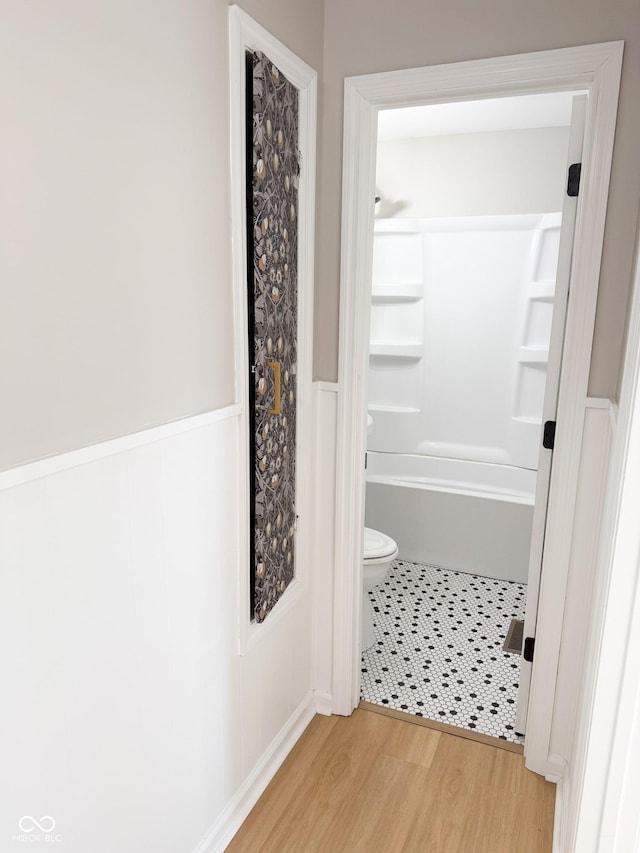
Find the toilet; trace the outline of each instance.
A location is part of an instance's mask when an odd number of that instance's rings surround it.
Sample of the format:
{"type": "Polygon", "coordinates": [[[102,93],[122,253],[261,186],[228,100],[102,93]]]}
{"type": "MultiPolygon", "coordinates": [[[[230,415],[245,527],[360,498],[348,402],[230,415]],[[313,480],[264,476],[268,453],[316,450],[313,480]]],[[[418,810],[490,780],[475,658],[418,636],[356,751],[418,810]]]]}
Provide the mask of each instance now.
{"type": "Polygon", "coordinates": [[[373,624],[373,614],[368,592],[385,579],[392,562],[399,555],[398,547],[395,541],[387,535],[374,529],[364,527],[363,567],[363,593],[362,616],[361,650],[365,651],[373,645],[375,638],[373,624]]]}

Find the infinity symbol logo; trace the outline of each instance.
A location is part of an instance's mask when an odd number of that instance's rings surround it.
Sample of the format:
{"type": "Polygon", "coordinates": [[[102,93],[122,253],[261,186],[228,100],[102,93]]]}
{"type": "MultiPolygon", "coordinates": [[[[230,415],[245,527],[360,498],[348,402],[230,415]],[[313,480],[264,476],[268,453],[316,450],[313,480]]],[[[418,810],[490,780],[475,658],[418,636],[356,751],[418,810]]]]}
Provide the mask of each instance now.
{"type": "Polygon", "coordinates": [[[47,815],[39,817],[39,820],[29,815],[24,815],[19,822],[19,827],[23,833],[30,833],[36,828],[42,832],[47,833],[52,833],[56,825],[53,817],[47,815]]]}

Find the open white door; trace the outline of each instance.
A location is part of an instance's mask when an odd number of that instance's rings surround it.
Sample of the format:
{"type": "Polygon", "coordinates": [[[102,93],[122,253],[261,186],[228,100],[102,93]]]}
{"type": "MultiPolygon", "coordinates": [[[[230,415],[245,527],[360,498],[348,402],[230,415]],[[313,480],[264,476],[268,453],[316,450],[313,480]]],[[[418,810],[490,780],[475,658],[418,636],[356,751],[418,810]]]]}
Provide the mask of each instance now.
{"type": "MultiPolygon", "coordinates": [[[[555,425],[570,277],[577,206],[577,187],[573,196],[566,192],[563,207],[552,325],[542,418],[543,428],[539,453],[528,577],[527,599],[525,616],[523,654],[521,661],[515,730],[522,735],[526,730],[532,663],[532,642],[535,637],[550,480],[553,452],[544,445],[544,424],[549,422],[555,425]]],[[[587,104],[587,95],[578,95],[573,100],[567,163],[567,181],[569,190],[569,174],[579,182],[579,171],[572,166],[581,163],[587,104]]]]}

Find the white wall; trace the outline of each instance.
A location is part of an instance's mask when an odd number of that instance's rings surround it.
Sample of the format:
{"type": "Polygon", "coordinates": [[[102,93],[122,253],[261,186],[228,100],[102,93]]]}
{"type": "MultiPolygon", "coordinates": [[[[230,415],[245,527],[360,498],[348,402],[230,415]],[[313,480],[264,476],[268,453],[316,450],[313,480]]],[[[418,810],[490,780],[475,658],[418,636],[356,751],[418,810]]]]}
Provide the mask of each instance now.
{"type": "MultiPolygon", "coordinates": [[[[63,853],[139,853],[144,850],[189,853],[210,832],[202,851],[218,850],[269,775],[271,751],[283,740],[290,744],[313,713],[311,690],[311,596],[308,578],[293,607],[267,620],[245,656],[238,655],[237,551],[237,416],[234,409],[182,423],[182,432],[163,438],[150,433],[96,447],[98,458],[81,453],[55,459],[59,473],[36,472],[35,478],[13,487],[7,475],[0,482],[0,616],[3,653],[0,663],[0,679],[5,686],[0,725],[2,744],[0,848],[9,850],[21,816],[53,816],[63,853]]],[[[13,483],[28,470],[15,468],[13,483]]]]}
{"type": "Polygon", "coordinates": [[[568,127],[549,128],[447,135],[385,141],[378,144],[376,186],[382,200],[376,207],[376,216],[384,217],[417,218],[505,214],[547,213],[562,210],[564,190],[566,186],[566,157],[568,142],[568,127]]]}

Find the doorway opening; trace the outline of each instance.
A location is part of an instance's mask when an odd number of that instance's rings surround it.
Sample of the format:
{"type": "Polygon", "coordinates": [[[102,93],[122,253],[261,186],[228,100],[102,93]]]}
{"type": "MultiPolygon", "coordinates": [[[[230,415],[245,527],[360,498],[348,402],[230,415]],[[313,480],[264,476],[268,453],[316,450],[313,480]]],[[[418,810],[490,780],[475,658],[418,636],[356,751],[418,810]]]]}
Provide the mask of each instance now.
{"type": "MultiPolygon", "coordinates": [[[[363,598],[363,625],[371,618],[374,630],[362,644],[361,700],[516,744],[523,744],[527,713],[516,708],[526,702],[528,669],[521,673],[522,649],[504,651],[505,641],[514,621],[523,630],[528,589],[538,592],[549,480],[551,449],[542,447],[543,422],[555,422],[569,267],[559,255],[571,256],[576,197],[567,195],[567,167],[581,154],[585,99],[581,93],[563,92],[394,109],[379,112],[371,293],[365,526],[391,537],[400,549],[385,578],[363,598]]],[[[368,572],[367,532],[364,541],[364,573],[368,572]]]]}
{"type": "Polygon", "coordinates": [[[537,607],[534,660],[532,665],[525,752],[528,768],[558,779],[550,746],[561,640],[571,647],[571,637],[562,637],[562,618],[567,590],[567,572],[575,514],[599,274],[623,45],[619,42],[347,78],[345,88],[340,328],[339,394],[337,420],[334,618],[332,709],[348,715],[360,700],[360,636],[363,595],[363,532],[365,513],[364,459],[366,450],[367,368],[369,357],[369,310],[374,213],[377,118],[381,109],[559,92],[588,91],[589,101],[585,122],[581,191],[578,197],[573,252],[569,260],[570,293],[567,306],[553,466],[544,539],[544,557],[539,594],[527,596],[537,607]]]}

